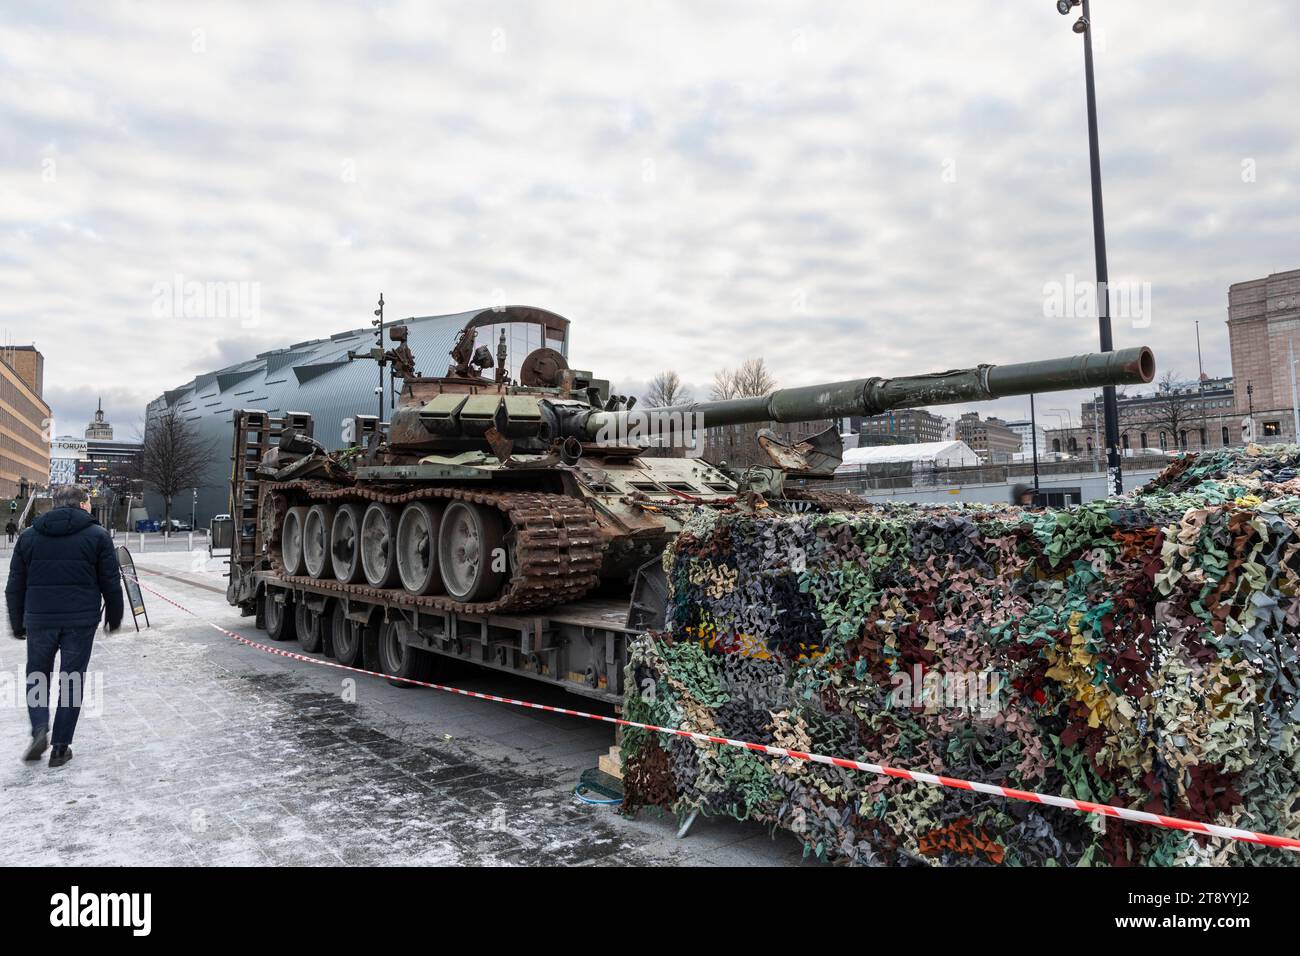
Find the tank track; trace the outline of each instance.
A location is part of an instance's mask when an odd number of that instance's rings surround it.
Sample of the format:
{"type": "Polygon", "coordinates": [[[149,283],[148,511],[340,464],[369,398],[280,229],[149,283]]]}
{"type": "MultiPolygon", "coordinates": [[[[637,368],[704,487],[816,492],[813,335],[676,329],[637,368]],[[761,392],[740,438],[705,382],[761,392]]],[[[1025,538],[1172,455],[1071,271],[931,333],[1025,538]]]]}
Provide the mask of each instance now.
{"type": "Polygon", "coordinates": [[[481,491],[459,488],[420,488],[403,492],[382,491],[371,487],[343,487],[318,481],[266,483],[263,488],[263,513],[274,526],[274,533],[265,537],[273,568],[286,583],[309,584],[347,595],[385,599],[397,604],[479,614],[522,611],[553,606],[575,600],[597,586],[605,542],[594,515],[582,501],[561,495],[518,491],[481,491]],[[512,576],[496,600],[480,602],[460,602],[444,595],[414,595],[402,589],[380,589],[363,582],[354,584],[306,575],[284,575],[277,538],[285,509],[291,504],[326,502],[378,502],[394,505],[423,501],[460,501],[498,508],[514,535],[514,566],[512,576]]]}

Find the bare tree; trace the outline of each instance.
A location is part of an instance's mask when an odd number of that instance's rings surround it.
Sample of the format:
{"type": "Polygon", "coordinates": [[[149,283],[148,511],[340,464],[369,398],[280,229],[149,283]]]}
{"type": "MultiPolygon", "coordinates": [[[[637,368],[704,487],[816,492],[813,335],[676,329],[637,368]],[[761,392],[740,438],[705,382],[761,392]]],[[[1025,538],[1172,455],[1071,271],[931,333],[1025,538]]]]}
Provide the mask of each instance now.
{"type": "Polygon", "coordinates": [[[767,395],[776,389],[776,381],[766,368],[763,358],[757,357],[745,360],[732,374],[737,395],[743,397],[767,395]]]}
{"type": "Polygon", "coordinates": [[[776,381],[767,369],[763,357],[756,357],[745,360],[737,369],[722,369],[715,372],[713,385],[711,391],[711,397],[716,400],[767,395],[776,388],[776,381]]]}
{"type": "Polygon", "coordinates": [[[689,401],[691,397],[689,389],[685,386],[677,372],[673,370],[666,370],[654,376],[650,382],[644,404],[649,407],[665,407],[689,401]]]}
{"type": "Polygon", "coordinates": [[[1186,448],[1186,443],[1182,437],[1183,433],[1199,420],[1195,393],[1188,390],[1175,371],[1167,371],[1158,382],[1155,400],[1148,405],[1147,419],[1150,425],[1160,431],[1169,432],[1173,448],[1186,448]]]}
{"type": "Polygon", "coordinates": [[[715,373],[710,395],[712,400],[727,400],[737,396],[734,372],[722,368],[715,373]]]}
{"type": "MultiPolygon", "coordinates": [[[[742,424],[721,426],[709,429],[705,457],[713,461],[726,460],[733,465],[762,464],[766,459],[760,448],[757,435],[760,430],[773,424],[768,421],[742,424]]],[[[715,373],[711,393],[713,401],[769,395],[776,387],[776,381],[760,356],[746,360],[736,369],[721,369],[715,373]]]]}
{"type": "Polygon", "coordinates": [[[202,486],[206,468],[216,454],[217,439],[203,439],[192,426],[173,411],[169,410],[150,420],[147,424],[136,466],[138,479],[164,499],[164,529],[170,529],[173,499],[182,490],[202,486]]]}

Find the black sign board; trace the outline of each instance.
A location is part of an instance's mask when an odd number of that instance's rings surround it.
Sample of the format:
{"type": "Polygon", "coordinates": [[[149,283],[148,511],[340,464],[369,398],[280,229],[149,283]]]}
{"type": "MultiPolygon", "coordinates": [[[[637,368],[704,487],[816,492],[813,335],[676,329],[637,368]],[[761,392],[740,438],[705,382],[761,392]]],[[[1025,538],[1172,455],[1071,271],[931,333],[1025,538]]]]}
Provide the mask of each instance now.
{"type": "Polygon", "coordinates": [[[150,626],[137,576],[137,572],[129,551],[125,546],[119,546],[116,550],[123,582],[137,631],[139,631],[139,618],[143,616],[146,626],[150,626]]]}

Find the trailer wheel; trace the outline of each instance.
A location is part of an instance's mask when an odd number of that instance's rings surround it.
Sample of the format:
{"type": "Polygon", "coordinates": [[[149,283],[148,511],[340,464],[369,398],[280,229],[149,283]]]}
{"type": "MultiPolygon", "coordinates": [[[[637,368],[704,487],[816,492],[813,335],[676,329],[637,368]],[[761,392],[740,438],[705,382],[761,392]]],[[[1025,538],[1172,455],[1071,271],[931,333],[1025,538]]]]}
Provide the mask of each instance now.
{"type": "Polygon", "coordinates": [[[364,570],[362,566],[359,546],[364,506],[354,503],[348,503],[340,506],[335,514],[330,531],[330,553],[332,570],[335,578],[346,583],[357,583],[364,579],[364,570]]]}
{"type": "Polygon", "coordinates": [[[459,601],[469,602],[490,598],[498,592],[506,576],[506,553],[503,542],[503,529],[499,513],[470,503],[454,501],[444,511],[438,537],[438,560],[439,570],[448,595],[459,601]]]}
{"type": "Polygon", "coordinates": [[[397,530],[396,557],[402,584],[407,592],[422,595],[440,593],[444,590],[437,566],[438,548],[438,532],[443,509],[441,505],[424,502],[413,502],[406,505],[401,514],[397,530]]]}
{"type": "MultiPolygon", "coordinates": [[[[429,681],[433,675],[435,662],[432,653],[403,644],[396,621],[387,621],[381,627],[378,645],[380,668],[385,674],[410,680],[429,681]]],[[[389,683],[395,686],[408,688],[418,686],[405,681],[389,679],[389,683]]]]}
{"type": "Polygon", "coordinates": [[[343,601],[336,601],[331,620],[331,643],[335,659],[338,663],[348,666],[359,666],[362,659],[365,625],[348,619],[343,601]]]}
{"type": "Polygon", "coordinates": [[[396,549],[398,514],[396,507],[373,501],[367,508],[362,518],[360,544],[361,558],[366,580],[373,588],[391,588],[397,584],[399,576],[396,549]]]}
{"type": "Polygon", "coordinates": [[[303,557],[307,574],[315,578],[329,578],[333,572],[330,549],[330,538],[335,510],[334,506],[329,504],[316,504],[309,509],[303,524],[303,557]]]}
{"type": "Polygon", "coordinates": [[[264,597],[265,604],[264,615],[268,636],[274,641],[286,641],[293,640],[295,636],[295,614],[291,595],[285,592],[283,603],[276,600],[276,593],[268,589],[264,597]]]}
{"type": "Polygon", "coordinates": [[[306,606],[305,602],[299,601],[294,606],[296,636],[300,646],[306,653],[316,653],[320,651],[322,646],[322,633],[323,627],[320,615],[306,606]]]}
{"type": "Polygon", "coordinates": [[[303,569],[303,561],[304,523],[309,509],[303,505],[289,508],[285,516],[281,538],[281,556],[285,573],[291,576],[300,574],[303,569]]]}

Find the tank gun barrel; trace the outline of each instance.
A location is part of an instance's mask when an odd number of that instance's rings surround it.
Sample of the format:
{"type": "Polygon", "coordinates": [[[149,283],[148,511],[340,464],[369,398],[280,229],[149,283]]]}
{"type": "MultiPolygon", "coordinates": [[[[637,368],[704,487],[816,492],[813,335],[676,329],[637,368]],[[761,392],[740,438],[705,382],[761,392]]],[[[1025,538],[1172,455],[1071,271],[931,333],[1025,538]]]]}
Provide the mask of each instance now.
{"type": "Polygon", "coordinates": [[[779,389],[765,396],[688,403],[635,411],[591,412],[582,423],[583,437],[590,440],[621,433],[638,416],[654,415],[662,420],[679,415],[686,427],[710,427],[771,421],[785,423],[851,416],[872,416],[894,409],[991,400],[1016,395],[1116,385],[1151,383],[1156,372],[1153,352],[1145,346],[1108,352],[1001,365],[982,365],[972,368],[892,378],[875,377],[825,384],[779,389]]]}

